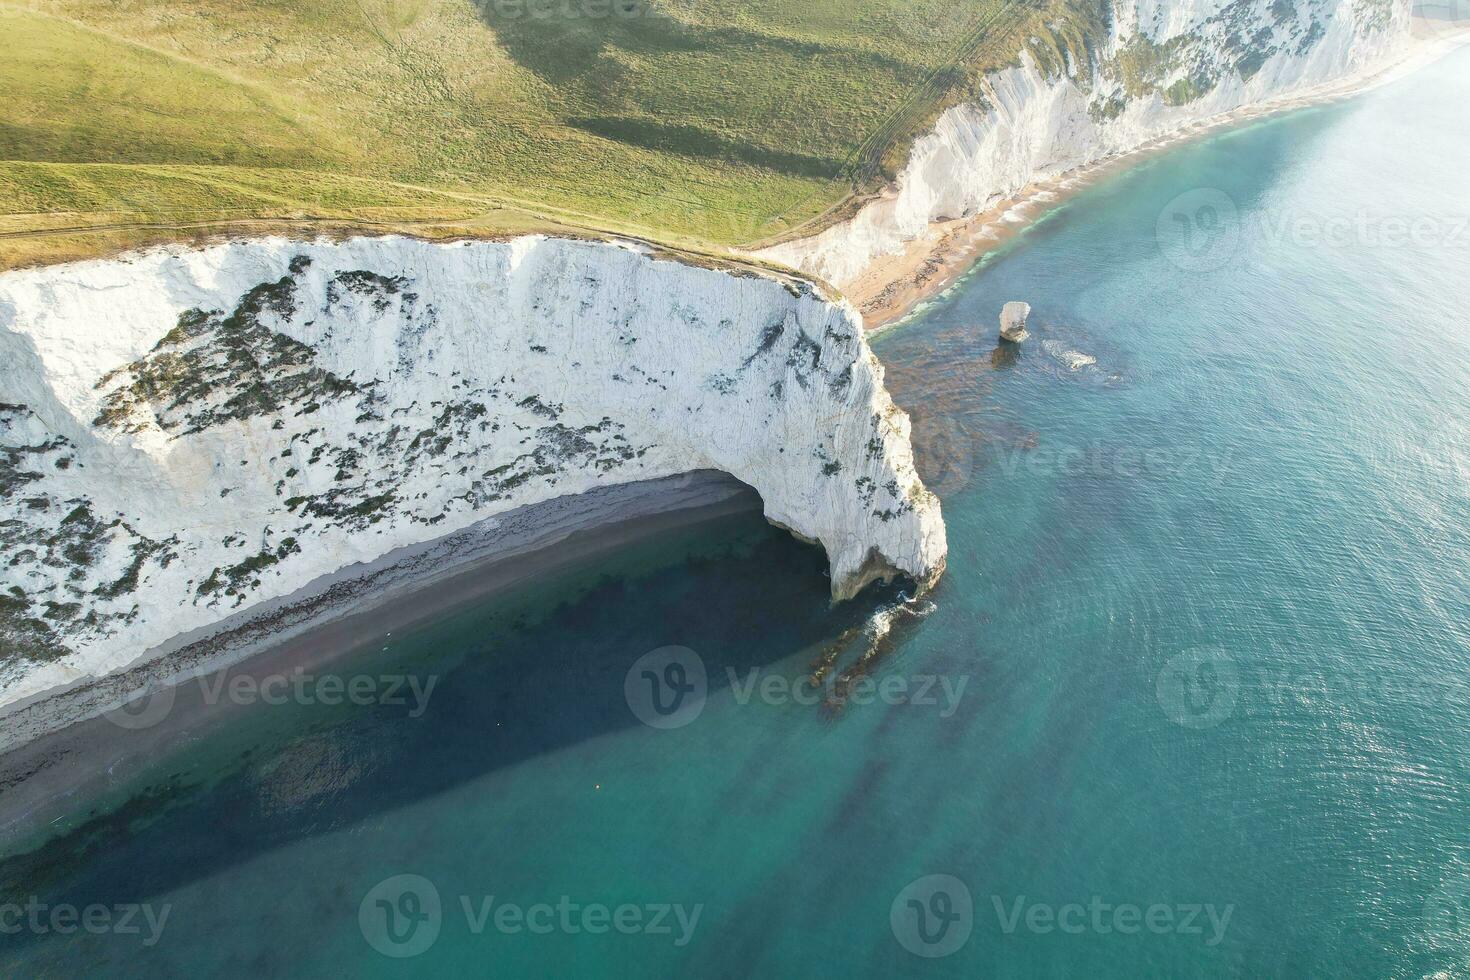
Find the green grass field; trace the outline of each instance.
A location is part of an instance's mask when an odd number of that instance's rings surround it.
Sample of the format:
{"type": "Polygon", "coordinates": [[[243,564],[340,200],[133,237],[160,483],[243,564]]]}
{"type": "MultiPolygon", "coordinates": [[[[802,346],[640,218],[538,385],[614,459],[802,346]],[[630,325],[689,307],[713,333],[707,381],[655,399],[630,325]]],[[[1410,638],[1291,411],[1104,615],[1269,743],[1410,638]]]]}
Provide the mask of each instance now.
{"type": "Polygon", "coordinates": [[[953,100],[983,95],[978,79],[1029,43],[1040,52],[1081,51],[1098,15],[1091,0],[814,0],[805,4],[700,0],[445,0],[48,0],[21,5],[0,0],[0,31],[6,39],[0,87],[0,264],[8,266],[93,254],[133,243],[249,227],[390,228],[428,234],[505,233],[537,228],[638,234],[680,247],[706,249],[764,241],[817,225],[854,194],[874,187],[901,162],[909,141],[953,100]]]}

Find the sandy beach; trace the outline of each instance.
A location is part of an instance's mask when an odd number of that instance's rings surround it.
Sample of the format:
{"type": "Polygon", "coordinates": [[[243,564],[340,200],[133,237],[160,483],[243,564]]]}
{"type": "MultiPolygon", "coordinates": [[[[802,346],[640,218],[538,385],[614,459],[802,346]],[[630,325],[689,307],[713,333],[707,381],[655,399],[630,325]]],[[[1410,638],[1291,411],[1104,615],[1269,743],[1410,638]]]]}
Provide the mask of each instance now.
{"type": "Polygon", "coordinates": [[[226,620],[205,636],[187,635],[144,656],[135,667],[42,696],[0,717],[0,847],[4,853],[69,813],[74,801],[94,799],[121,778],[245,707],[206,700],[205,689],[218,690],[222,677],[262,678],[298,670],[317,671],[351,656],[385,635],[442,616],[538,578],[602,558],[650,535],[739,513],[760,513],[761,503],[754,491],[723,473],[704,471],[673,478],[621,485],[527,506],[424,545],[392,553],[369,565],[345,569],[284,598],[226,620]],[[103,715],[146,690],[148,712],[160,705],[159,719],[132,728],[103,715]]]}
{"type": "Polygon", "coordinates": [[[1077,192],[1181,144],[1293,110],[1343,100],[1397,80],[1441,58],[1470,41],[1470,30],[1451,33],[1416,19],[1417,43],[1406,47],[1397,60],[1365,74],[1317,87],[1268,103],[1246,107],[1200,121],[1134,148],[1034,183],[971,216],[932,223],[925,235],[908,243],[902,253],[880,257],[842,291],[862,314],[868,330],[876,332],[898,324],[924,303],[942,294],[988,254],[1002,247],[1077,192]]]}

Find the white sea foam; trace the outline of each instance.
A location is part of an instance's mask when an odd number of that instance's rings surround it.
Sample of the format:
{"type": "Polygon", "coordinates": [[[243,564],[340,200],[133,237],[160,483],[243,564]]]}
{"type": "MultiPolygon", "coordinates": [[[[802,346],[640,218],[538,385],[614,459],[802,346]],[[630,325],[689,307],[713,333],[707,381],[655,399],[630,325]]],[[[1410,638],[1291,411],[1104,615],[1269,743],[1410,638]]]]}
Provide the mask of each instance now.
{"type": "Polygon", "coordinates": [[[1055,340],[1044,340],[1041,345],[1048,354],[1070,371],[1075,372],[1087,367],[1096,365],[1097,361],[1095,356],[1071,349],[1055,340]]]}

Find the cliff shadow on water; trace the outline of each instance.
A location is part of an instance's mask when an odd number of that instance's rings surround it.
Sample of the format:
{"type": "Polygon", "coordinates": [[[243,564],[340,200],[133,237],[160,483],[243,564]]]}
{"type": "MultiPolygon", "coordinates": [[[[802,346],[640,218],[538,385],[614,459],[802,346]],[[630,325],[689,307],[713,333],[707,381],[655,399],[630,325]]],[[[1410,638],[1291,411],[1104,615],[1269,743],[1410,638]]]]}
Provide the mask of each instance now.
{"type": "MultiPolygon", "coordinates": [[[[663,733],[640,725],[624,685],[644,654],[675,645],[695,652],[705,670],[710,698],[718,697],[735,678],[778,663],[799,678],[839,635],[861,650],[864,625],[881,621],[885,632],[904,598],[904,585],[871,586],[853,601],[832,605],[823,552],[764,522],[752,493],[738,512],[643,537],[611,558],[529,578],[501,596],[345,654],[318,677],[401,679],[400,697],[367,704],[253,704],[208,727],[177,732],[149,768],[126,777],[126,784],[39,846],[8,840],[0,870],[0,894],[48,896],[82,905],[164,894],[289,843],[369,821],[530,760],[555,766],[556,752],[616,732],[656,738],[663,733]],[[166,853],[167,861],[140,859],[166,853]]],[[[727,766],[730,760],[713,756],[689,758],[691,766],[727,766]]]]}

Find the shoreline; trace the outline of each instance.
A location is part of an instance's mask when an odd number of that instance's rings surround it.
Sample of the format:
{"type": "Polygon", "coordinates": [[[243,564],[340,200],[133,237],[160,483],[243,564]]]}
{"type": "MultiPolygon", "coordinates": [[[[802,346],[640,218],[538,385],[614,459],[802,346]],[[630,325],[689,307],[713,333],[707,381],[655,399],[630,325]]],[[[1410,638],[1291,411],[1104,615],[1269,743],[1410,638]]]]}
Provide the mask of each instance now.
{"type": "MultiPolygon", "coordinates": [[[[1470,42],[1470,29],[1451,34],[1415,37],[1394,59],[1363,74],[1316,87],[1261,104],[1237,108],[1159,136],[1125,152],[1117,153],[1035,182],[970,216],[931,222],[924,235],[909,241],[901,254],[879,256],[841,291],[859,311],[870,337],[900,325],[959,283],[987,256],[999,250],[1086,189],[1180,145],[1292,111],[1342,101],[1392,83],[1443,58],[1470,42]]],[[[1414,31],[1430,30],[1416,17],[1414,31]]]]}
{"type": "MultiPolygon", "coordinates": [[[[706,471],[683,476],[612,486],[521,507],[434,541],[397,550],[374,560],[323,576],[295,592],[154,647],[117,672],[48,689],[0,710],[0,853],[10,853],[13,844],[75,813],[76,805],[116,786],[117,771],[141,770],[189,734],[221,723],[242,708],[202,703],[197,678],[226,673],[256,677],[339,662],[381,636],[493,597],[518,584],[610,554],[636,539],[761,507],[753,490],[723,474],[706,471]],[[142,693],[167,689],[179,693],[161,723],[138,729],[123,728],[103,715],[142,693]]],[[[846,296],[862,311],[869,335],[897,326],[970,273],[985,256],[1001,248],[1081,190],[1179,144],[1277,114],[1345,99],[1397,80],[1453,52],[1470,34],[1464,33],[1408,44],[1400,57],[1364,75],[1200,121],[1131,149],[1037,183],[971,217],[933,224],[900,255],[880,257],[855,281],[872,289],[847,289],[846,296]]]]}
{"type": "Polygon", "coordinates": [[[94,799],[116,785],[120,771],[141,771],[179,742],[247,708],[205,701],[199,678],[249,676],[258,680],[274,674],[316,669],[345,660],[384,636],[487,600],[530,581],[598,559],[653,535],[740,513],[761,513],[761,499],[747,485],[714,470],[613,486],[529,505],[433,541],[325,576],[297,592],[151,650],[128,668],[63,689],[44,692],[0,715],[0,854],[11,854],[16,843],[73,814],[74,801],[94,799]],[[106,713],[146,692],[149,712],[165,691],[161,719],[129,728],[108,718],[106,713]]]}

